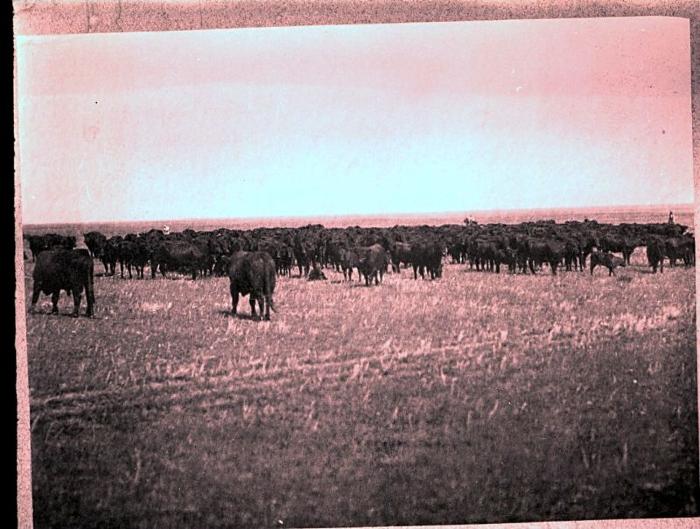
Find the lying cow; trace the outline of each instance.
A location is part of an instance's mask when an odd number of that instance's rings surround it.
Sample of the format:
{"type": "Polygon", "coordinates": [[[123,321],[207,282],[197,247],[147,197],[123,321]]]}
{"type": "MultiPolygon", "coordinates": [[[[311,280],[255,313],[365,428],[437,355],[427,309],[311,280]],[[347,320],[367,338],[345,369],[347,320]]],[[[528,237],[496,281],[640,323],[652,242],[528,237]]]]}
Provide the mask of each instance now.
{"type": "Polygon", "coordinates": [[[625,260],[608,252],[592,251],[590,258],[590,264],[591,276],[595,268],[598,265],[606,267],[609,271],[610,276],[614,275],[614,269],[618,267],[626,267],[625,260]]]}
{"type": "Polygon", "coordinates": [[[276,266],[271,256],[265,252],[254,252],[238,251],[231,256],[229,267],[230,291],[232,298],[232,315],[236,316],[239,295],[250,295],[251,316],[256,317],[255,303],[258,302],[260,309],[260,316],[266,320],[270,320],[270,308],[274,310],[273,295],[276,279],[276,266]]]}
{"type": "Polygon", "coordinates": [[[58,302],[61,290],[65,290],[68,294],[73,296],[74,304],[73,316],[78,317],[82,291],[85,290],[87,303],[86,316],[91,317],[94,311],[93,261],[87,249],[78,249],[72,250],[60,249],[43,251],[36,257],[36,263],[33,273],[33,292],[30,312],[33,313],[41,292],[51,296],[53,306],[51,314],[58,314],[58,302]]]}
{"type": "Polygon", "coordinates": [[[308,281],[319,280],[325,280],[327,279],[325,275],[321,269],[319,268],[318,264],[314,264],[314,265],[307,278],[308,281]]]}

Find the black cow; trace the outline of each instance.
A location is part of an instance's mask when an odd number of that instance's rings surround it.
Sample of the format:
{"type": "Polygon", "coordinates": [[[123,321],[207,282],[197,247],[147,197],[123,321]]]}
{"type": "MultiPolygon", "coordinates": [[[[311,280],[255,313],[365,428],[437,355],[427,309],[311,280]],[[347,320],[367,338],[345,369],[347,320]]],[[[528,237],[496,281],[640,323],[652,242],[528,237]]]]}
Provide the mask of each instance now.
{"type": "Polygon", "coordinates": [[[614,255],[608,252],[593,251],[590,256],[590,270],[592,275],[595,268],[598,265],[608,268],[610,276],[614,275],[614,269],[618,267],[625,267],[626,265],[625,259],[614,255]]]}
{"type": "Polygon", "coordinates": [[[105,271],[105,275],[115,275],[116,265],[120,255],[120,246],[123,239],[121,236],[117,235],[109,238],[102,250],[101,258],[105,271]]]}
{"type": "Polygon", "coordinates": [[[153,279],[158,268],[164,278],[167,271],[174,271],[184,273],[191,274],[193,280],[196,280],[198,272],[204,268],[207,264],[208,258],[197,245],[184,240],[178,241],[171,241],[167,240],[160,243],[155,249],[151,258],[151,274],[153,279]]]}
{"type": "Polygon", "coordinates": [[[653,273],[657,273],[657,268],[660,268],[660,272],[663,273],[663,268],[665,253],[665,245],[663,239],[660,237],[650,237],[647,241],[646,251],[648,263],[653,268],[653,273]]]}
{"type": "Polygon", "coordinates": [[[58,314],[58,302],[61,290],[65,290],[68,294],[73,296],[74,304],[73,316],[78,317],[82,291],[85,290],[87,303],[86,316],[93,316],[94,309],[93,261],[87,249],[68,250],[60,249],[58,250],[49,250],[42,252],[37,256],[36,263],[33,273],[33,291],[30,312],[33,313],[41,292],[51,296],[53,306],[52,314],[58,314]]]}
{"type": "Polygon", "coordinates": [[[101,233],[96,231],[86,232],[83,236],[85,243],[89,250],[93,258],[102,258],[102,253],[104,248],[107,243],[107,237],[101,233]]]}
{"type": "MultiPolygon", "coordinates": [[[[343,248],[339,250],[339,258],[340,264],[345,280],[352,281],[353,268],[359,266],[359,258],[357,252],[343,248]]],[[[361,282],[361,276],[360,279],[361,282]]]]}
{"type": "Polygon", "coordinates": [[[412,248],[410,244],[402,242],[395,242],[390,248],[393,271],[400,273],[400,266],[402,262],[406,265],[411,265],[411,256],[412,248]]]}
{"type": "Polygon", "coordinates": [[[30,249],[32,261],[35,261],[37,256],[43,251],[48,249],[45,241],[43,236],[39,235],[26,235],[25,237],[28,241],[30,249]]]}
{"type": "Polygon", "coordinates": [[[426,268],[432,279],[441,277],[442,271],[442,246],[436,242],[419,242],[411,244],[411,254],[410,258],[414,273],[414,279],[417,279],[418,272],[424,280],[425,277],[426,268]]]}
{"type": "Polygon", "coordinates": [[[232,298],[232,315],[236,316],[239,295],[245,296],[250,294],[251,315],[256,318],[255,302],[258,302],[260,309],[260,316],[266,320],[270,320],[270,309],[274,310],[273,296],[276,280],[276,270],[274,260],[267,252],[255,252],[237,251],[231,257],[229,269],[230,291],[232,298]]]}
{"type": "Polygon", "coordinates": [[[123,240],[119,245],[118,251],[119,251],[120,274],[123,279],[124,275],[124,269],[126,266],[130,280],[132,277],[132,266],[136,268],[137,278],[143,279],[144,275],[144,269],[150,258],[150,253],[148,249],[146,241],[138,237],[123,240]]]}
{"type": "Polygon", "coordinates": [[[387,253],[381,244],[374,244],[368,247],[357,247],[355,250],[358,256],[358,260],[357,267],[360,275],[365,277],[366,286],[370,286],[373,278],[376,285],[383,280],[383,274],[387,269],[389,262],[389,258],[387,253]]]}
{"type": "Polygon", "coordinates": [[[556,275],[557,268],[562,260],[565,253],[565,244],[561,241],[550,239],[531,239],[529,242],[529,258],[528,262],[531,272],[535,274],[535,266],[540,266],[545,263],[549,264],[553,275],[556,275]]]}
{"type": "Polygon", "coordinates": [[[41,235],[29,235],[25,236],[28,240],[32,257],[33,262],[41,252],[54,249],[73,249],[76,244],[76,238],[73,236],[65,236],[52,233],[41,235]]]}

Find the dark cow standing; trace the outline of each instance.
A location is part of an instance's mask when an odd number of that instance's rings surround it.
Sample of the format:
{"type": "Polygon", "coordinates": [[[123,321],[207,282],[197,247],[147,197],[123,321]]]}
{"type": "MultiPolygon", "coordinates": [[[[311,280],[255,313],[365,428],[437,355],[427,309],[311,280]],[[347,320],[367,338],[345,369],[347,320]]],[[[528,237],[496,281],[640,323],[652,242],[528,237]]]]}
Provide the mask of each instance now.
{"type": "Polygon", "coordinates": [[[86,316],[93,316],[94,309],[93,261],[88,250],[84,249],[69,250],[61,249],[59,250],[49,250],[42,252],[37,256],[36,263],[33,273],[33,292],[30,312],[33,313],[41,292],[51,296],[53,306],[52,313],[58,314],[58,302],[61,290],[65,290],[68,294],[73,296],[74,304],[73,316],[78,317],[82,291],[85,290],[87,303],[86,316]]]}
{"type": "MultiPolygon", "coordinates": [[[[345,280],[352,281],[353,268],[359,266],[359,258],[356,252],[342,248],[339,251],[339,258],[340,264],[345,280]]],[[[360,279],[361,282],[361,276],[360,279]]]]}
{"type": "Polygon", "coordinates": [[[231,257],[229,269],[230,289],[232,300],[232,314],[236,316],[239,295],[245,296],[250,294],[251,316],[256,317],[255,303],[258,302],[260,309],[260,316],[266,320],[270,320],[270,309],[274,309],[273,296],[276,280],[276,269],[274,261],[267,252],[255,252],[237,251],[231,257]]]}
{"type": "Polygon", "coordinates": [[[116,266],[120,253],[119,249],[123,238],[118,235],[109,238],[103,247],[101,257],[105,271],[105,275],[115,275],[116,266]]]}
{"type": "Polygon", "coordinates": [[[425,272],[427,269],[431,279],[439,278],[442,274],[442,248],[440,244],[436,242],[418,242],[411,245],[411,254],[410,258],[414,273],[414,279],[417,279],[418,273],[425,279],[425,272]]]}
{"type": "Polygon", "coordinates": [[[376,286],[383,280],[383,274],[387,269],[390,259],[382,244],[374,244],[367,247],[357,247],[355,251],[358,257],[357,266],[360,277],[364,276],[366,285],[371,285],[373,278],[376,286]]]}
{"type": "Polygon", "coordinates": [[[107,243],[107,237],[101,233],[96,231],[86,232],[83,236],[85,243],[89,250],[93,258],[101,258],[103,250],[107,243]]]}
{"type": "Polygon", "coordinates": [[[614,275],[614,269],[618,267],[626,267],[625,259],[614,255],[608,252],[595,251],[591,253],[590,260],[590,270],[592,276],[595,267],[599,265],[608,268],[610,276],[614,275]]]}
{"type": "Polygon", "coordinates": [[[400,274],[400,266],[402,262],[406,266],[411,264],[412,248],[410,244],[402,242],[397,242],[390,246],[390,251],[393,271],[400,274]]]}
{"type": "Polygon", "coordinates": [[[156,270],[159,269],[163,277],[167,277],[166,271],[176,271],[191,274],[192,280],[196,280],[198,272],[207,265],[207,257],[198,246],[190,242],[182,240],[183,241],[165,241],[161,243],[155,248],[151,261],[151,272],[152,278],[155,278],[156,270]]]}
{"type": "Polygon", "coordinates": [[[648,263],[652,268],[654,273],[656,273],[659,267],[662,274],[665,254],[665,245],[663,239],[660,237],[650,237],[647,241],[646,251],[648,263]]]}

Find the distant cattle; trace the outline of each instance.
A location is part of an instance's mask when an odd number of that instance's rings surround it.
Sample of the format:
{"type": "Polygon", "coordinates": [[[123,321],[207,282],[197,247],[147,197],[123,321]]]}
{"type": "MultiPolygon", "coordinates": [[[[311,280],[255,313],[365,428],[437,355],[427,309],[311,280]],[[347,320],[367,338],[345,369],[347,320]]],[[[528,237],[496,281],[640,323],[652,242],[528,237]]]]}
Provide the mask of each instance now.
{"type": "Polygon", "coordinates": [[[257,300],[260,310],[260,316],[266,320],[270,320],[270,309],[274,309],[273,297],[276,281],[276,270],[274,260],[267,252],[254,252],[238,251],[231,256],[229,268],[230,290],[232,301],[232,314],[236,316],[239,295],[245,296],[250,294],[251,315],[257,317],[255,306],[257,300]]]}
{"type": "Polygon", "coordinates": [[[615,268],[620,267],[625,267],[626,265],[625,259],[614,255],[612,253],[599,251],[593,251],[590,256],[590,271],[592,276],[595,267],[599,265],[609,269],[609,275],[614,275],[615,268]]]}
{"type": "Polygon", "coordinates": [[[93,261],[87,249],[68,250],[60,249],[43,251],[37,257],[33,275],[33,292],[30,312],[34,312],[36,304],[41,293],[50,294],[53,306],[52,313],[58,313],[58,301],[62,290],[73,296],[74,304],[73,316],[78,317],[82,291],[85,290],[87,303],[86,316],[92,316],[94,312],[94,304],[93,261]]]}

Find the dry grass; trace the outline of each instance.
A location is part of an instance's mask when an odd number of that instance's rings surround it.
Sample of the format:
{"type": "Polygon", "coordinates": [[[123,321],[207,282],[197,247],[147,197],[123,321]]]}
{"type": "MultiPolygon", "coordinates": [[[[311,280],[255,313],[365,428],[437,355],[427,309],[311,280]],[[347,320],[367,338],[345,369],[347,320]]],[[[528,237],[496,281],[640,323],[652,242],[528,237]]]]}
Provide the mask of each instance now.
{"type": "MultiPolygon", "coordinates": [[[[451,264],[440,281],[414,281],[407,271],[385,275],[384,284],[370,288],[340,281],[343,275],[326,271],[330,281],[308,282],[295,278],[279,278],[271,323],[229,317],[228,279],[97,279],[97,317],[93,319],[48,316],[50,301],[43,299],[39,314],[28,316],[35,520],[36,526],[205,527],[267,527],[410,524],[697,515],[698,483],[694,269],[674,268],[654,276],[638,265],[617,274],[564,273],[556,277],[477,273],[451,264]]],[[[68,298],[61,299],[61,314],[70,312],[68,298]]],[[[250,309],[245,298],[238,307],[246,315],[250,309]]]]}

